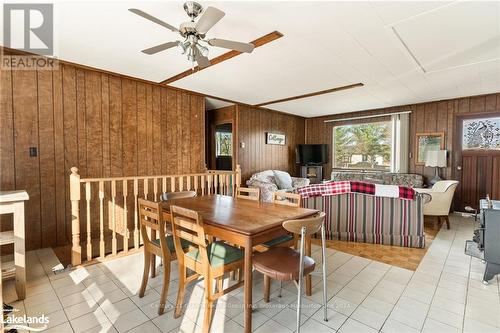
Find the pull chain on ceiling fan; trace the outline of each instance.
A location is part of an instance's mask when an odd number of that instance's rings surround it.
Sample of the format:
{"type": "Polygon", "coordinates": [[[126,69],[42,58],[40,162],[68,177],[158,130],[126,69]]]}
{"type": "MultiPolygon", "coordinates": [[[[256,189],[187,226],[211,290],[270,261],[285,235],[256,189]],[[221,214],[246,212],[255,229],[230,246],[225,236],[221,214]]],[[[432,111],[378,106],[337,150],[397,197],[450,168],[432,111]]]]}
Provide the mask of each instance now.
{"type": "Polygon", "coordinates": [[[240,52],[251,53],[254,48],[254,44],[215,38],[206,40],[205,37],[208,31],[225,16],[225,12],[213,7],[208,7],[197,21],[194,21],[204,9],[199,3],[189,1],[184,4],[184,9],[191,20],[183,23],[177,28],[139,9],[129,8],[131,12],[181,35],[184,39],[181,41],[174,41],[161,44],[142,50],[143,53],[150,55],[175,47],[179,49],[182,54],[186,54],[188,59],[192,64],[193,69],[195,61],[201,69],[210,66],[210,61],[208,57],[209,50],[208,46],[212,46],[224,48],[240,52]]]}

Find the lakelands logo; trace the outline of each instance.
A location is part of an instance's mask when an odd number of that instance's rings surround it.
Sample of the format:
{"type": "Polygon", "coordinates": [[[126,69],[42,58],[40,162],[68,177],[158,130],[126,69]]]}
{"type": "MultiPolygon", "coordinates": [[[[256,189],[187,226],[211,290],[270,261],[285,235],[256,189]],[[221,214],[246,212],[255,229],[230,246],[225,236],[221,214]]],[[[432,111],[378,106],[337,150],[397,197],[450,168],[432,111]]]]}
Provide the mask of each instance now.
{"type": "Polygon", "coordinates": [[[48,326],[49,322],[49,317],[43,315],[37,316],[25,316],[27,315],[19,316],[9,316],[5,318],[3,322],[5,327],[9,329],[28,330],[28,331],[39,332],[46,330],[48,326]]]}
{"type": "Polygon", "coordinates": [[[57,62],[50,58],[42,57],[43,56],[54,56],[54,12],[52,3],[3,3],[3,45],[8,48],[25,52],[33,55],[2,55],[2,61],[1,66],[13,69],[53,69],[57,62]]]}

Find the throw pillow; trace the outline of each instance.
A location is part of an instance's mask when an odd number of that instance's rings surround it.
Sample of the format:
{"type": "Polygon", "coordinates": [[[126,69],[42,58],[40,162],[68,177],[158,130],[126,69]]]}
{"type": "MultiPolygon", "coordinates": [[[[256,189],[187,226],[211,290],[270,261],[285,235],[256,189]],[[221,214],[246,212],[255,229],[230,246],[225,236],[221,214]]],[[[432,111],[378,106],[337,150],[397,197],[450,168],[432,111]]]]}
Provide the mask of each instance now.
{"type": "Polygon", "coordinates": [[[280,190],[286,189],[290,189],[293,187],[292,184],[292,179],[289,173],[277,170],[273,170],[275,181],[277,185],[280,190]]]}

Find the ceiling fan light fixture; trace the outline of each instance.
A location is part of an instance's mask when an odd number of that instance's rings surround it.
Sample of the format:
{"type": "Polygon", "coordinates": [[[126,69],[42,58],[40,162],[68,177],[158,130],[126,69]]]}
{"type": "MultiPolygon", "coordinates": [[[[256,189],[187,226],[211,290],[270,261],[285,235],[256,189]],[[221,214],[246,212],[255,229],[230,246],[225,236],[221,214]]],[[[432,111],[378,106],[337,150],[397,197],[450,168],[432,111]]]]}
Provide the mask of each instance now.
{"type": "Polygon", "coordinates": [[[186,54],[189,61],[198,63],[201,68],[205,68],[211,65],[207,57],[209,52],[208,45],[229,49],[238,52],[245,52],[250,53],[253,51],[254,45],[250,43],[244,43],[228,40],[215,38],[208,40],[204,40],[207,32],[225,16],[224,12],[216,8],[208,6],[204,11],[199,3],[192,1],[188,1],[184,4],[184,8],[191,20],[181,24],[179,29],[139,9],[131,8],[128,10],[141,17],[179,34],[184,38],[183,42],[178,41],[165,43],[142,50],[142,52],[151,55],[168,49],[177,47],[178,51],[182,54],[186,54]],[[207,46],[200,45],[201,41],[207,43],[207,46]],[[201,14],[201,15],[196,21],[195,19],[201,14]]]}
{"type": "Polygon", "coordinates": [[[187,41],[183,42],[179,42],[177,46],[178,51],[182,54],[185,54],[190,45],[191,44],[187,41]]]}
{"type": "Polygon", "coordinates": [[[203,46],[199,44],[197,44],[198,49],[203,56],[206,57],[207,57],[209,53],[209,49],[208,48],[203,46]]]}
{"type": "Polygon", "coordinates": [[[194,62],[195,60],[195,52],[193,46],[189,46],[187,57],[189,61],[194,62]]]}

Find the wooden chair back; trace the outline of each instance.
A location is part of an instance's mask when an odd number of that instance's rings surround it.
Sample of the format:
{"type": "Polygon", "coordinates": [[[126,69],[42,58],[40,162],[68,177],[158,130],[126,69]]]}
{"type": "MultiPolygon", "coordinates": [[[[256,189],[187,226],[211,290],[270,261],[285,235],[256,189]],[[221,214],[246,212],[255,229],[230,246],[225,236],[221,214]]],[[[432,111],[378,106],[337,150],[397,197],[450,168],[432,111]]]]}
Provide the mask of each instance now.
{"type": "Polygon", "coordinates": [[[153,247],[158,247],[158,245],[152,242],[151,236],[152,238],[156,238],[156,233],[158,233],[160,241],[160,246],[162,251],[162,255],[170,254],[165,238],[166,230],[166,223],[163,217],[161,203],[138,198],[138,210],[141,233],[143,240],[144,246],[149,249],[153,247]]]}
{"type": "Polygon", "coordinates": [[[274,192],[273,195],[273,203],[283,205],[295,207],[300,207],[301,201],[301,197],[300,195],[295,193],[281,192],[274,192]]]}
{"type": "MultiPolygon", "coordinates": [[[[203,263],[208,263],[207,243],[203,225],[203,220],[200,214],[196,211],[173,205],[170,208],[174,242],[176,253],[182,253],[181,239],[187,240],[195,246],[197,246],[203,263]]],[[[178,256],[179,263],[183,265],[184,263],[184,256],[178,256]]]]}
{"type": "Polygon", "coordinates": [[[180,192],[165,192],[160,196],[161,201],[165,201],[177,199],[188,198],[196,197],[197,195],[198,194],[194,191],[182,191],[180,192]]]}
{"type": "Polygon", "coordinates": [[[305,227],[305,235],[311,235],[317,233],[321,228],[324,222],[325,214],[326,213],[322,212],[314,217],[305,219],[291,220],[283,222],[283,226],[286,230],[295,234],[301,234],[302,227],[305,227]]]}
{"type": "Polygon", "coordinates": [[[236,192],[236,197],[238,198],[255,201],[259,201],[260,197],[260,190],[257,188],[253,188],[237,187],[236,192]]]}

